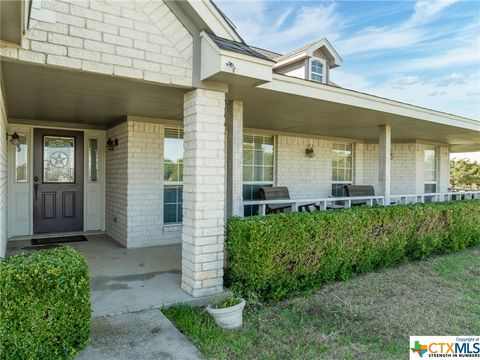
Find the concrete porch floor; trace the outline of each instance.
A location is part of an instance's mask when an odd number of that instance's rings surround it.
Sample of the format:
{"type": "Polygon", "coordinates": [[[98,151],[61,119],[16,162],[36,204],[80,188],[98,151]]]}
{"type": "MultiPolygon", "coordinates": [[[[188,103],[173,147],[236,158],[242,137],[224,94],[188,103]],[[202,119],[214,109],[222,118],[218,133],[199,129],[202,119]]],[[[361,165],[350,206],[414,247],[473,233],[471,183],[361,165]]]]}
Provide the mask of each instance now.
{"type": "MultiPolygon", "coordinates": [[[[198,302],[202,299],[195,299],[181,289],[181,244],[137,249],[128,249],[124,248],[106,235],[86,235],[88,241],[58,244],[60,246],[69,245],[83,252],[87,259],[91,278],[91,297],[93,317],[137,311],[159,307],[177,302],[198,302]]],[[[53,246],[31,246],[30,240],[17,240],[7,242],[7,256],[33,251],[53,246]]]]}

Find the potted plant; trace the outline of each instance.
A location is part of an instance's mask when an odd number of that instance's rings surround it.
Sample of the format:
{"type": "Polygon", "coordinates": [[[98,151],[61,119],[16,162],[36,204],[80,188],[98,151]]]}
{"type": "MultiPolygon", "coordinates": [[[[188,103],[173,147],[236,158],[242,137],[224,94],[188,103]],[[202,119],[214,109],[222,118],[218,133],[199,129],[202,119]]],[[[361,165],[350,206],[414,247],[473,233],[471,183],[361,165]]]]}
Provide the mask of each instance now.
{"type": "Polygon", "coordinates": [[[241,298],[236,297],[233,295],[228,295],[223,297],[208,305],[207,312],[213,317],[216,324],[222,328],[227,329],[235,329],[241,327],[243,323],[243,310],[245,306],[245,300],[241,298]]]}

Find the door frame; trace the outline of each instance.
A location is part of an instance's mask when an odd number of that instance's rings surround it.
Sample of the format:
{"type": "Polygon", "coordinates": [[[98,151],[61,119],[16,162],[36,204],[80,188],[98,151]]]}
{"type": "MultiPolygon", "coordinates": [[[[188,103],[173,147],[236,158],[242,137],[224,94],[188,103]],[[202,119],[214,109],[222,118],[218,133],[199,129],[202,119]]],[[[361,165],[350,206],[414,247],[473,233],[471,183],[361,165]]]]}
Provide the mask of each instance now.
{"type": "Polygon", "coordinates": [[[96,231],[105,232],[105,196],[106,152],[106,130],[100,130],[77,127],[21,124],[21,122],[7,125],[9,135],[15,132],[26,135],[28,148],[27,157],[27,181],[22,183],[15,182],[15,146],[8,142],[7,172],[8,178],[8,209],[7,238],[26,236],[33,236],[33,175],[34,129],[39,128],[58,130],[66,130],[83,132],[84,136],[83,187],[83,232],[96,231]],[[98,181],[94,183],[88,180],[88,143],[91,138],[98,139],[99,158],[98,175],[98,181]],[[100,200],[95,209],[90,206],[89,199],[93,199],[92,192],[95,192],[95,198],[100,200]],[[16,215],[19,211],[22,215],[26,213],[25,218],[20,221],[16,220],[16,215]],[[91,218],[100,219],[92,227],[91,218]]]}

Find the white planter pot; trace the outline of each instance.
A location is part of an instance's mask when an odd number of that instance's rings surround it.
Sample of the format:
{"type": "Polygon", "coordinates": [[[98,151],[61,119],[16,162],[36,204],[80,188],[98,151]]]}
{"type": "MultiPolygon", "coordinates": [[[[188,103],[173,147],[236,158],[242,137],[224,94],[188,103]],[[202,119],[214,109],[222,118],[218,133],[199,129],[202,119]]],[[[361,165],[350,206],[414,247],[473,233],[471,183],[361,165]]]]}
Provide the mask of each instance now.
{"type": "Polygon", "coordinates": [[[245,306],[245,300],[242,298],[240,303],[231,307],[225,308],[214,308],[208,305],[207,310],[208,313],[213,316],[214,320],[219,327],[226,329],[235,329],[241,327],[243,323],[243,310],[245,306]]]}

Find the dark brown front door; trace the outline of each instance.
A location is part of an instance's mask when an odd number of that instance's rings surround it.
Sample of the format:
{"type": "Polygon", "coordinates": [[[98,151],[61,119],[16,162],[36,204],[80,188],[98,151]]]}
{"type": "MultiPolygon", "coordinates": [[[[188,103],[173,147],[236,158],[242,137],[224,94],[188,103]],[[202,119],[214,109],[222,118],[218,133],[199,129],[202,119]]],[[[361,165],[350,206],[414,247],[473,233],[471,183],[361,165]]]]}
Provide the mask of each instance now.
{"type": "Polygon", "coordinates": [[[83,132],[43,129],[35,129],[34,136],[34,165],[33,174],[34,178],[33,199],[33,233],[41,233],[75,231],[83,231],[83,132]]]}

